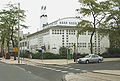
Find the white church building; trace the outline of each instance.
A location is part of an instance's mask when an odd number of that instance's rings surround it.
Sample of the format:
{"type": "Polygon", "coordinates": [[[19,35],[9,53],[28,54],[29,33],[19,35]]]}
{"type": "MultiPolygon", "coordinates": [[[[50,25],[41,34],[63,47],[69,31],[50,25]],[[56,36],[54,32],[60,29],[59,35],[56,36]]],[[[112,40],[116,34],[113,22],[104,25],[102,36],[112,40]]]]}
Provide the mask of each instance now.
{"type": "MultiPolygon", "coordinates": [[[[85,54],[89,54],[90,52],[90,40],[91,32],[85,32],[80,35],[79,34],[78,40],[78,44],[77,41],[77,30],[76,26],[81,20],[79,15],[77,15],[74,17],[68,17],[60,19],[50,23],[47,23],[47,17],[46,10],[46,6],[42,6],[41,9],[42,12],[40,17],[40,21],[41,25],[40,23],[41,30],[31,34],[27,35],[26,39],[22,40],[21,42],[22,44],[25,40],[27,42],[26,46],[21,46],[21,50],[24,49],[28,49],[32,52],[35,53],[36,51],[36,49],[41,49],[41,46],[45,46],[46,50],[46,52],[51,52],[57,54],[59,53],[59,48],[63,46],[68,48],[72,48],[72,47],[75,43],[77,47],[78,45],[78,53],[85,54]]],[[[109,40],[108,36],[104,36],[103,38],[100,34],[95,33],[93,37],[93,52],[96,54],[101,54],[105,52],[108,47],[109,49],[109,40]]],[[[77,14],[78,10],[78,8],[76,11],[77,14]]]]}

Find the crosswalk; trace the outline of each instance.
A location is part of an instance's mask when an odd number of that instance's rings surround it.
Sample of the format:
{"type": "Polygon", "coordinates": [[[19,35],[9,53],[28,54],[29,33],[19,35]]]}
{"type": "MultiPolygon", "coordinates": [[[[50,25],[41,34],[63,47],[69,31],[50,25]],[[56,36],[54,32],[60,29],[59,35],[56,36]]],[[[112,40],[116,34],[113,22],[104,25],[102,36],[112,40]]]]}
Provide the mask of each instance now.
{"type": "Polygon", "coordinates": [[[88,72],[86,71],[88,70],[84,70],[77,68],[73,68],[73,67],[69,65],[64,65],[66,66],[62,65],[51,65],[39,63],[32,62],[32,66],[33,66],[44,69],[58,72],[67,73],[81,73],[79,72],[84,73],[88,72]]]}
{"type": "Polygon", "coordinates": [[[81,73],[85,72],[83,73],[87,72],[87,70],[83,70],[76,68],[74,68],[70,66],[66,66],[52,65],[37,65],[34,67],[42,68],[48,70],[59,72],[66,73],[78,73],[83,72],[81,73]]]}

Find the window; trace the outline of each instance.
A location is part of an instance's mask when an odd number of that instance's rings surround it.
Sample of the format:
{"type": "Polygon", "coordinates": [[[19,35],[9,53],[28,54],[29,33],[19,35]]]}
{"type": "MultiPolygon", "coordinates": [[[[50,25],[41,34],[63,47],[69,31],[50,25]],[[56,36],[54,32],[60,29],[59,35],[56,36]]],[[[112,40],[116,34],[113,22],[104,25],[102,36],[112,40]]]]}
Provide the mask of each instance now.
{"type": "Polygon", "coordinates": [[[54,34],[54,30],[52,30],[52,34],[54,34]]]}
{"type": "Polygon", "coordinates": [[[56,31],[55,29],[55,33],[56,35],[56,31]]]}
{"type": "Polygon", "coordinates": [[[59,34],[59,30],[57,30],[57,34],[59,34]]]}

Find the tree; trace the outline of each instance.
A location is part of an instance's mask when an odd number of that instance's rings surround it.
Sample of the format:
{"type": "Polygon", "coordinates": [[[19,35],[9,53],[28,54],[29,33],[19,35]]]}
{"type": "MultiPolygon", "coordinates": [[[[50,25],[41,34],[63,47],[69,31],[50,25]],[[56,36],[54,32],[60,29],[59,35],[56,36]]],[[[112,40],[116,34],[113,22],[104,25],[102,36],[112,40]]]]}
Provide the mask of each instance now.
{"type": "Polygon", "coordinates": [[[110,47],[113,48],[120,48],[120,0],[109,0],[112,5],[110,5],[110,9],[106,12],[108,12],[108,15],[105,21],[108,25],[110,28],[108,29],[112,30],[107,33],[108,35],[109,33],[110,39],[110,47]]]}
{"type": "Polygon", "coordinates": [[[63,46],[64,47],[60,47],[59,52],[60,55],[66,57],[67,55],[67,48],[63,46]]]}
{"type": "Polygon", "coordinates": [[[106,3],[102,4],[102,6],[106,6],[109,8],[105,11],[106,15],[106,18],[104,19],[104,23],[101,23],[101,27],[100,25],[98,32],[104,34],[105,35],[109,35],[110,41],[110,47],[113,48],[120,48],[120,1],[118,0],[107,0],[106,3]]]}
{"type": "MultiPolygon", "coordinates": [[[[3,35],[1,36],[2,38],[5,37],[5,38],[7,42],[8,53],[9,53],[9,49],[10,41],[11,39],[12,45],[13,47],[17,46],[17,43],[14,43],[18,41],[16,41],[17,37],[16,34],[17,36],[17,30],[16,32],[18,21],[18,11],[19,13],[19,21],[24,22],[25,16],[26,18],[25,11],[24,10],[18,9],[19,8],[15,5],[17,4],[10,4],[12,3],[6,5],[8,6],[6,8],[1,10],[0,15],[0,22],[1,28],[0,29],[3,30],[3,29],[7,31],[2,31],[0,32],[5,32],[6,33],[5,36],[3,35]]],[[[22,24],[19,25],[23,28],[26,28],[29,27],[22,24]]]]}
{"type": "Polygon", "coordinates": [[[100,24],[101,25],[102,22],[105,17],[106,14],[104,13],[109,7],[104,6],[102,5],[106,2],[100,2],[93,0],[82,0],[84,1],[79,0],[79,2],[84,6],[80,9],[80,13],[84,16],[83,17],[87,16],[92,17],[90,18],[94,21],[88,20],[84,20],[84,19],[80,22],[78,23],[77,27],[82,27],[82,29],[78,31],[78,34],[88,31],[93,32],[91,33],[90,42],[91,46],[90,47],[91,55],[93,52],[93,46],[92,39],[94,35],[97,30],[97,26],[98,28],[100,24]]]}

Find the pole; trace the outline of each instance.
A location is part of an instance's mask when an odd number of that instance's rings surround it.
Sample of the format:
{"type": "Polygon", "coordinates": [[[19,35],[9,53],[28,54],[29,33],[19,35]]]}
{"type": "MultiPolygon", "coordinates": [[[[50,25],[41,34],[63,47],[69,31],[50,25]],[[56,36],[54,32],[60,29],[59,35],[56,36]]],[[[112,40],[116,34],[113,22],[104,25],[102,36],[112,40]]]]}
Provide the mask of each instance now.
{"type": "Polygon", "coordinates": [[[19,19],[20,19],[19,16],[20,4],[19,2],[18,4],[18,63],[20,63],[20,39],[19,41],[20,37],[20,27],[19,22],[20,24],[19,19]]]}
{"type": "MultiPolygon", "coordinates": [[[[77,40],[76,51],[76,57],[77,57],[78,51],[78,39],[79,35],[77,30],[77,40]]],[[[76,59],[77,59],[77,58],[76,58],[76,59]]]]}
{"type": "Polygon", "coordinates": [[[67,65],[68,63],[68,47],[67,49],[67,65]]]}

